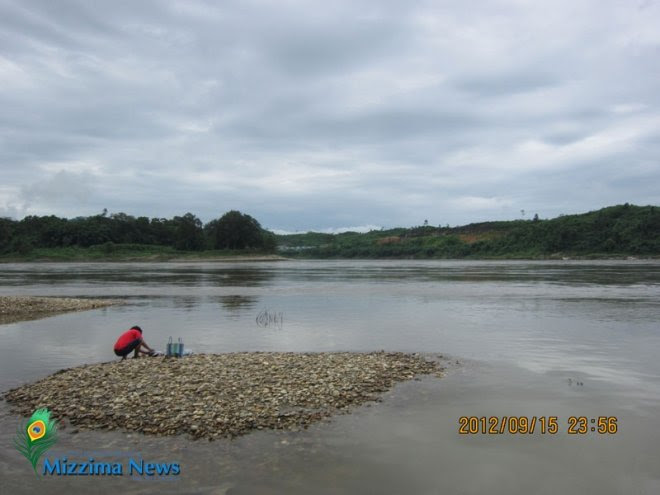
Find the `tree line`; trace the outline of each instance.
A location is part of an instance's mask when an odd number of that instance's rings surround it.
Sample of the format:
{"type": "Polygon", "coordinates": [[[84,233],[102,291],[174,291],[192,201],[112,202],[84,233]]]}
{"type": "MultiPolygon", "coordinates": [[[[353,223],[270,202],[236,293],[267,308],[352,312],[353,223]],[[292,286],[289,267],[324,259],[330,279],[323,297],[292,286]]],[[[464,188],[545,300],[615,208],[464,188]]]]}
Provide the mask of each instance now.
{"type": "Polygon", "coordinates": [[[20,220],[0,218],[0,256],[26,255],[39,248],[85,248],[100,247],[99,252],[121,256],[125,251],[139,251],[154,246],[181,251],[223,250],[273,252],[277,249],[288,256],[320,258],[531,258],[566,255],[606,257],[620,255],[660,256],[660,208],[653,206],[634,206],[627,203],[577,215],[565,215],[549,220],[540,219],[486,222],[450,228],[425,225],[415,227],[373,231],[363,234],[352,232],[337,234],[309,233],[278,236],[262,228],[258,221],[249,215],[233,210],[205,224],[191,213],[171,218],[134,217],[123,213],[109,214],[105,211],[99,215],[69,219],[52,216],[28,216],[20,220]]]}
{"type": "Polygon", "coordinates": [[[582,214],[572,215],[562,215],[555,219],[541,220],[536,215],[530,220],[499,221],[479,223],[450,228],[425,225],[406,229],[402,228],[369,232],[363,234],[352,232],[337,234],[308,233],[277,237],[279,248],[289,256],[320,258],[535,258],[558,256],[589,256],[604,257],[622,255],[660,256],[660,208],[653,206],[634,206],[626,203],[582,214]]]}
{"type": "Polygon", "coordinates": [[[274,234],[262,228],[258,221],[249,215],[233,210],[205,224],[197,217],[191,213],[171,218],[160,218],[136,217],[122,213],[108,214],[106,209],[102,214],[92,216],[69,219],[55,216],[27,216],[21,220],[0,217],[0,253],[10,253],[25,254],[36,248],[88,247],[102,246],[110,252],[117,245],[142,245],[165,246],[184,251],[223,250],[242,250],[249,249],[270,252],[274,251],[276,246],[274,234]]]}

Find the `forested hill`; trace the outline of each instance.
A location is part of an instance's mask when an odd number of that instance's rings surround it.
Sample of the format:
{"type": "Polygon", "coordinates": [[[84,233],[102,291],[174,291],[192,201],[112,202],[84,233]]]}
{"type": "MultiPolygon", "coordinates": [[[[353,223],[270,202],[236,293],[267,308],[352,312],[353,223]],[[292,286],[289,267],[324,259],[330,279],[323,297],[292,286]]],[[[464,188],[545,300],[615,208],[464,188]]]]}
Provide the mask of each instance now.
{"type": "Polygon", "coordinates": [[[327,258],[535,258],[576,256],[591,257],[640,256],[660,256],[660,207],[623,204],[582,214],[562,216],[547,220],[539,219],[477,223],[453,228],[425,226],[375,231],[363,234],[351,232],[336,234],[309,233],[276,236],[279,251],[287,256],[327,258]]]}
{"type": "Polygon", "coordinates": [[[262,228],[258,221],[249,215],[233,210],[204,225],[192,212],[170,218],[158,218],[136,217],[123,213],[109,214],[105,211],[99,215],[69,219],[52,216],[28,216],[19,221],[7,218],[0,218],[0,257],[7,259],[114,259],[156,257],[167,259],[186,253],[198,254],[202,252],[215,251],[225,254],[230,252],[243,253],[250,252],[267,253],[274,252],[276,248],[274,234],[262,228]]]}

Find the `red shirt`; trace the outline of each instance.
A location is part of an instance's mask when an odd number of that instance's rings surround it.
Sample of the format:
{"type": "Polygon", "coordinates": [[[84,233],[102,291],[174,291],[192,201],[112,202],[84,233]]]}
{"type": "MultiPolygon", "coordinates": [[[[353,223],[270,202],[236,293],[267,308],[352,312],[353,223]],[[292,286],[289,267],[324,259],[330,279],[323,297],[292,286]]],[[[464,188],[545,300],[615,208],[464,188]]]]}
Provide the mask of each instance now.
{"type": "Polygon", "coordinates": [[[120,336],[115,344],[114,349],[119,350],[125,348],[135,340],[142,340],[142,334],[138,330],[134,329],[129,329],[120,336]]]}

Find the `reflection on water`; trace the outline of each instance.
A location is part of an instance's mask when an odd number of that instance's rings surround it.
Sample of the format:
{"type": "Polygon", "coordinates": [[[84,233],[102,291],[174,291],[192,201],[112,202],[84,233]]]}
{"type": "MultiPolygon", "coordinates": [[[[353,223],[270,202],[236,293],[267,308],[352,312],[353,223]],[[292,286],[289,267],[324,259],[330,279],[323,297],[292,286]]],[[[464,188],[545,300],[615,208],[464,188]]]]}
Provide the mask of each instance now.
{"type": "MultiPolygon", "coordinates": [[[[111,348],[119,333],[136,323],[143,327],[148,344],[162,349],[170,336],[180,336],[195,352],[377,350],[420,351],[455,355],[469,364],[457,367],[447,379],[406,383],[389,394],[384,402],[300,433],[262,432],[233,441],[191,445],[185,438],[155,439],[101,431],[62,436],[65,448],[113,447],[139,449],[153,456],[179,455],[189,475],[167,490],[207,493],[332,493],[344,492],[421,493],[484,493],[659,493],[660,433],[650,423],[660,415],[660,333],[657,322],[660,306],[660,262],[608,262],[299,261],[255,263],[158,263],[12,264],[0,266],[0,295],[16,294],[120,297],[127,305],[0,326],[0,389],[5,389],[69,366],[114,359],[111,348]],[[614,437],[498,438],[458,436],[456,432],[457,416],[482,414],[535,415],[620,415],[621,432],[614,437]],[[259,326],[259,316],[264,311],[286,315],[285,325],[259,326]]],[[[20,480],[24,467],[12,452],[9,438],[18,420],[0,403],[0,469],[3,479],[20,480]]],[[[114,480],[94,490],[138,492],[151,489],[127,480],[114,480]]],[[[92,485],[83,481],[59,481],[54,492],[84,492],[92,485]]],[[[12,481],[12,493],[35,491],[30,482],[12,481]]]]}
{"type": "Polygon", "coordinates": [[[235,319],[240,317],[256,307],[258,302],[258,297],[252,296],[231,295],[229,296],[220,296],[217,298],[227,314],[227,316],[235,319]]]}
{"type": "Polygon", "coordinates": [[[257,287],[268,283],[276,274],[275,270],[258,265],[238,266],[234,263],[226,264],[162,263],[143,264],[129,263],[40,263],[37,270],[33,264],[3,264],[0,276],[3,288],[38,287],[49,289],[80,290],[84,288],[94,291],[117,287],[145,289],[150,293],[149,289],[155,287],[178,287],[182,288],[215,287],[257,287]]]}

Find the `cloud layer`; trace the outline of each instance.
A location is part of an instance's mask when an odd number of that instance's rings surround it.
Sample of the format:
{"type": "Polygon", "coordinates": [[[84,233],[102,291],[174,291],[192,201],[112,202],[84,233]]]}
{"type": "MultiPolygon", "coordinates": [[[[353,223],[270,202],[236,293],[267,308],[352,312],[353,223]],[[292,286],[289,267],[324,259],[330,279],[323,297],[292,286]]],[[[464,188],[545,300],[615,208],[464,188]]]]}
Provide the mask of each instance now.
{"type": "Polygon", "coordinates": [[[207,221],[230,209],[244,210],[270,228],[290,231],[312,229],[333,231],[344,226],[446,224],[521,217],[520,210],[548,217],[620,203],[658,204],[660,175],[660,7],[657,2],[484,0],[477,2],[258,2],[155,2],[0,1],[0,215],[53,214],[72,217],[108,210],[148,216],[171,216],[191,211],[207,221]]]}

